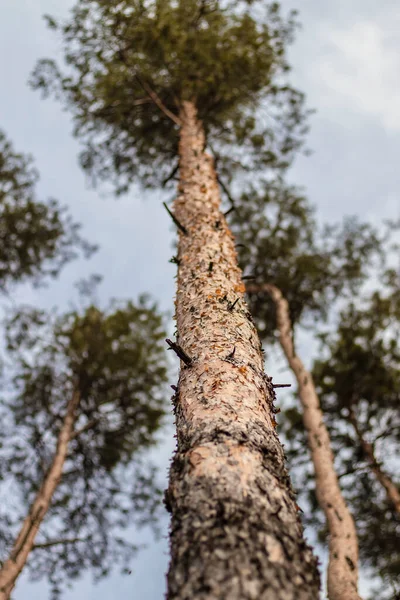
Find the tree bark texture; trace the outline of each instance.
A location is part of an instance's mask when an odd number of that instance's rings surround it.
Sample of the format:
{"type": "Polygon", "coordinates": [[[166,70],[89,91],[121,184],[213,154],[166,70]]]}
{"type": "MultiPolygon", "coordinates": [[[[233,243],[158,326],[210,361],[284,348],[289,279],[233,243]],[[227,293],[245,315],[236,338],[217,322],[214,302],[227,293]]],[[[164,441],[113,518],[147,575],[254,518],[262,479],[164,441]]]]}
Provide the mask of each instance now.
{"type": "Polygon", "coordinates": [[[212,158],[204,151],[205,135],[193,104],[187,101],[181,109],[179,194],[174,204],[175,216],[187,233],[180,231],[178,253],[178,285],[176,305],[178,343],[188,357],[182,362],[177,392],[174,398],[178,447],[171,467],[169,488],[166,493],[166,504],[172,514],[170,538],[171,554],[167,596],[169,600],[317,600],[319,592],[319,578],[314,557],[304,540],[297,506],[286,469],[283,451],[275,431],[272,383],[264,374],[260,341],[244,299],[245,288],[242,282],[232,235],[220,209],[220,196],[212,158]]]}
{"type": "MultiPolygon", "coordinates": [[[[303,419],[315,472],[316,495],[320,506],[326,517],[329,533],[329,558],[327,584],[329,600],[359,600],[358,587],[358,540],[353,518],[341,492],[335,468],[329,433],[324,423],[319,400],[312,377],[296,354],[293,341],[293,334],[288,302],[276,286],[265,284],[262,289],[269,293],[275,304],[280,343],[289,365],[297,380],[300,399],[303,410],[303,419]]],[[[251,292],[251,285],[247,288],[251,292]]]]}
{"type": "Polygon", "coordinates": [[[397,513],[400,514],[400,492],[397,486],[392,480],[382,469],[375,456],[373,445],[365,440],[364,436],[359,426],[357,418],[353,409],[350,409],[349,415],[349,419],[354,429],[362,449],[366,458],[367,459],[376,478],[385,490],[389,502],[397,513]]]}
{"type": "Polygon", "coordinates": [[[79,404],[80,398],[79,392],[75,390],[68,404],[66,414],[58,437],[56,449],[53,461],[33,502],[20,530],[9,556],[0,570],[0,600],[8,600],[18,577],[22,571],[34,546],[34,540],[49,508],[55,491],[59,483],[68,451],[68,445],[71,438],[76,417],[76,410],[79,404]]]}

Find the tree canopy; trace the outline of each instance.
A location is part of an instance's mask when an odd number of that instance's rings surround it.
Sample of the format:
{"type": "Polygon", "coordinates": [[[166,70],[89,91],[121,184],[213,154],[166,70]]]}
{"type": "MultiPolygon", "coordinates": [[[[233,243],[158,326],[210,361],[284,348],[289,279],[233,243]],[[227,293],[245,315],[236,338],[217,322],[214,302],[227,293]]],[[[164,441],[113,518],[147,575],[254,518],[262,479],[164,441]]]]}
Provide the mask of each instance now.
{"type": "Polygon", "coordinates": [[[50,314],[25,307],[7,322],[7,340],[14,373],[8,394],[3,400],[12,416],[12,426],[6,418],[4,425],[7,429],[7,444],[1,448],[2,459],[1,472],[8,486],[7,498],[13,489],[13,507],[7,509],[7,501],[1,504],[1,555],[7,553],[16,529],[42,482],[52,457],[68,401],[75,390],[81,395],[75,427],[64,472],[28,563],[32,579],[49,578],[55,596],[64,584],[69,583],[87,569],[91,569],[96,578],[106,575],[116,563],[126,567],[136,547],[127,541],[124,530],[129,524],[151,524],[160,499],[154,471],[145,456],[145,450],[155,444],[164,413],[164,386],[166,375],[165,352],[161,341],[164,337],[162,320],[155,307],[143,298],[136,305],[130,302],[115,304],[106,311],[92,305],[83,311],[74,311],[64,315],[50,314]]]}
{"type": "Polygon", "coordinates": [[[47,16],[47,24],[57,32],[63,43],[64,69],[60,69],[54,60],[44,59],[38,63],[30,81],[33,86],[62,100],[74,116],[75,134],[84,142],[81,164],[94,179],[114,180],[121,193],[137,178],[147,185],[160,185],[174,167],[177,155],[177,115],[183,100],[194,100],[205,128],[208,142],[214,145],[220,161],[220,169],[230,173],[243,168],[254,170],[257,165],[287,165],[293,153],[302,143],[305,113],[303,96],[288,84],[286,74],[289,69],[285,54],[287,44],[292,40],[295,24],[293,13],[286,19],[281,17],[278,3],[264,4],[260,2],[221,2],[217,0],[129,0],[108,2],[101,0],[78,0],[68,20],[61,24],[47,16]]]}
{"type": "Polygon", "coordinates": [[[248,289],[251,310],[262,337],[271,339],[275,330],[275,306],[269,295],[262,289],[262,285],[268,283],[277,286],[289,302],[290,316],[294,326],[310,317],[326,317],[333,300],[348,292],[353,293],[367,278],[371,265],[379,259],[383,250],[384,237],[373,226],[354,217],[346,217],[341,224],[322,226],[316,221],[313,209],[300,189],[288,184],[279,176],[271,181],[264,181],[262,185],[252,186],[244,192],[236,203],[236,209],[232,214],[232,228],[239,243],[238,248],[241,265],[250,279],[248,289]]]}
{"type": "Polygon", "coordinates": [[[88,255],[96,248],[83,240],[79,232],[80,226],[73,221],[66,210],[54,198],[46,202],[38,201],[36,197],[36,186],[38,175],[32,164],[32,158],[16,152],[4,133],[0,129],[0,290],[5,291],[13,282],[22,282],[28,279],[38,282],[46,275],[56,276],[64,264],[77,256],[80,251],[88,255]]]}

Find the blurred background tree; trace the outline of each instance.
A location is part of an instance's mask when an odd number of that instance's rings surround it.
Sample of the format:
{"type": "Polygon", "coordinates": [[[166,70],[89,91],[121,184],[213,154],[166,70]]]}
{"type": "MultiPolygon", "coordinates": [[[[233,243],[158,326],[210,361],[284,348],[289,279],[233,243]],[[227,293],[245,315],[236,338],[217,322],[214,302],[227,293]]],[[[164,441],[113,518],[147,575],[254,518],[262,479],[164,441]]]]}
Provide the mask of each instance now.
{"type": "Polygon", "coordinates": [[[331,313],[333,302],[355,293],[368,278],[373,268],[380,263],[385,254],[384,242],[387,238],[386,233],[381,233],[367,222],[354,217],[345,217],[341,223],[322,226],[316,218],[314,210],[300,189],[286,183],[285,178],[279,174],[272,180],[264,180],[261,185],[251,186],[242,193],[235,202],[236,208],[229,216],[237,240],[240,263],[249,282],[248,289],[250,308],[262,338],[269,341],[276,340],[275,306],[270,296],[262,290],[262,286],[269,283],[277,286],[289,303],[290,317],[294,328],[312,326],[319,320],[325,321],[331,313]]]}
{"type": "Polygon", "coordinates": [[[382,289],[371,294],[368,299],[360,298],[352,301],[341,314],[336,330],[324,338],[324,359],[316,361],[313,372],[328,425],[332,433],[336,453],[340,464],[342,485],[356,516],[360,540],[360,553],[365,565],[381,578],[384,584],[374,594],[375,598],[396,598],[400,593],[398,577],[400,570],[400,550],[398,542],[400,535],[400,477],[396,458],[400,453],[400,415],[399,411],[400,393],[400,290],[398,273],[389,270],[382,279],[387,285],[382,289]]]}
{"type": "Polygon", "coordinates": [[[156,524],[155,514],[161,503],[153,467],[146,460],[146,451],[155,445],[164,414],[166,359],[162,341],[164,337],[162,319],[155,306],[143,297],[136,303],[115,303],[104,311],[91,304],[84,310],[60,315],[23,307],[7,323],[7,358],[13,375],[9,392],[2,399],[12,416],[12,422],[3,423],[1,455],[1,475],[6,487],[5,500],[1,505],[1,554],[3,558],[0,579],[8,594],[25,563],[18,559],[26,552],[28,569],[33,580],[47,578],[51,584],[53,596],[89,568],[97,579],[106,575],[118,564],[127,569],[136,546],[128,540],[125,529],[130,525],[156,524]],[[45,489],[56,476],[59,480],[45,500],[45,489]],[[15,542],[24,518],[25,534],[15,542]],[[11,562],[19,567],[6,579],[11,562]],[[40,527],[37,539],[31,530],[40,527]],[[42,506],[39,518],[35,507],[42,506]],[[65,444],[59,442],[63,434],[65,444]]]}
{"type": "MultiPolygon", "coordinates": [[[[355,519],[359,540],[361,564],[369,575],[382,581],[373,596],[383,600],[394,599],[398,593],[399,554],[398,550],[399,526],[398,504],[399,492],[398,466],[395,459],[399,452],[399,335],[400,331],[399,274],[388,266],[398,247],[395,242],[398,224],[389,222],[377,228],[353,218],[346,218],[341,225],[319,226],[311,206],[299,189],[288,185],[279,177],[274,181],[266,181],[264,187],[250,188],[235,204],[237,209],[229,216],[238,241],[241,264],[248,278],[247,287],[252,313],[266,346],[267,361],[278,339],[275,304],[263,287],[267,283],[276,284],[288,301],[295,345],[310,361],[310,348],[313,355],[323,357],[316,361],[312,372],[331,440],[341,487],[355,519]],[[318,337],[323,345],[318,351],[318,337]],[[305,335],[307,348],[302,341],[305,335]]],[[[295,398],[284,400],[282,414],[278,417],[280,433],[283,437],[291,471],[305,509],[304,521],[319,532],[319,540],[326,544],[327,529],[315,496],[315,481],[306,448],[306,434],[295,391],[295,398]]]]}
{"type": "Polygon", "coordinates": [[[97,248],[87,243],[80,235],[80,226],[73,221],[67,210],[54,199],[44,202],[37,200],[35,187],[38,179],[38,174],[34,168],[30,157],[16,152],[4,133],[0,129],[0,291],[7,291],[12,283],[29,281],[36,283],[42,281],[45,276],[57,276],[64,264],[78,256],[81,251],[87,257],[97,248]]]}

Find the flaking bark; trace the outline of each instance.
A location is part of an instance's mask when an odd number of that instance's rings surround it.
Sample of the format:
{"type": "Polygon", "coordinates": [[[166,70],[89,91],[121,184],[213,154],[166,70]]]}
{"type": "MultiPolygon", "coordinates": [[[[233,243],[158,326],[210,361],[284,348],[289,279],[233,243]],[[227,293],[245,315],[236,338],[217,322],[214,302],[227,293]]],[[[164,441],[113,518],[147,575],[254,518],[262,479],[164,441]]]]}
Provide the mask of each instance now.
{"type": "Polygon", "coordinates": [[[370,464],[371,469],[379,483],[380,483],[385,490],[388,500],[398,514],[400,514],[400,493],[398,488],[389,476],[382,469],[375,456],[373,445],[366,441],[360,428],[355,414],[354,410],[350,408],[349,415],[349,420],[352,424],[364,454],[370,464]]]}
{"type": "Polygon", "coordinates": [[[61,478],[64,465],[68,451],[68,445],[71,438],[76,417],[76,410],[79,404],[80,398],[79,392],[75,390],[68,404],[66,414],[58,437],[56,450],[53,461],[38,492],[30,508],[29,513],[25,519],[8,558],[0,570],[0,600],[8,600],[18,577],[21,573],[28,559],[29,554],[34,547],[34,540],[50,506],[52,498],[61,478]]]}
{"type": "Polygon", "coordinates": [[[172,513],[171,534],[171,561],[168,577],[168,600],[314,600],[318,598],[319,578],[314,557],[304,540],[297,506],[286,471],[283,451],[276,434],[273,410],[273,388],[264,375],[260,341],[245,302],[243,285],[232,236],[220,208],[220,196],[212,158],[204,151],[205,137],[193,103],[185,102],[181,111],[179,194],[174,205],[175,215],[189,234],[179,234],[178,286],[176,308],[178,344],[191,359],[190,366],[182,363],[178,388],[174,398],[178,446],[171,469],[166,503],[172,513]]]}
{"type": "MultiPolygon", "coordinates": [[[[354,521],[341,492],[335,468],[329,433],[324,423],[320,404],[311,373],[306,370],[301,360],[296,354],[293,342],[293,335],[288,303],[277,286],[266,284],[261,288],[270,295],[275,304],[280,343],[289,365],[297,380],[299,395],[303,410],[303,419],[315,472],[316,495],[320,506],[326,517],[329,533],[329,558],[327,584],[329,600],[359,600],[358,587],[358,541],[354,521]]],[[[249,284],[248,291],[255,287],[249,284]]]]}

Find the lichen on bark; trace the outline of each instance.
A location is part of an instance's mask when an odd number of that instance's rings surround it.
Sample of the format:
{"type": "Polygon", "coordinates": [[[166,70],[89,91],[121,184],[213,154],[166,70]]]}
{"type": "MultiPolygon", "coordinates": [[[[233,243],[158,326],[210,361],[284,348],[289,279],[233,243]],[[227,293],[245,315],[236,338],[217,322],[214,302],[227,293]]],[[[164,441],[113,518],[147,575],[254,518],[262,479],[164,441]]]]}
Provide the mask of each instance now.
{"type": "Polygon", "coordinates": [[[178,388],[174,398],[178,446],[171,469],[167,503],[172,513],[171,532],[171,563],[168,576],[168,599],[301,600],[318,599],[319,579],[315,560],[304,539],[297,506],[286,469],[282,446],[278,440],[270,386],[265,378],[260,341],[244,298],[245,288],[242,281],[232,234],[220,209],[220,196],[212,157],[205,152],[205,136],[193,103],[185,101],[180,114],[180,172],[179,193],[174,205],[175,216],[187,231],[179,234],[178,257],[178,285],[176,307],[178,343],[192,360],[190,367],[182,362],[178,388]]]}

